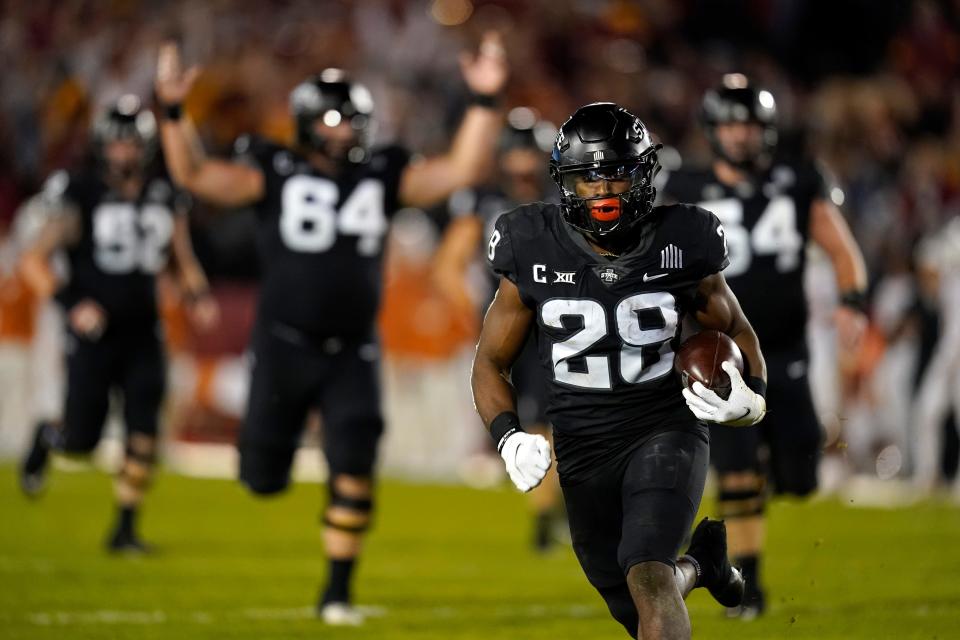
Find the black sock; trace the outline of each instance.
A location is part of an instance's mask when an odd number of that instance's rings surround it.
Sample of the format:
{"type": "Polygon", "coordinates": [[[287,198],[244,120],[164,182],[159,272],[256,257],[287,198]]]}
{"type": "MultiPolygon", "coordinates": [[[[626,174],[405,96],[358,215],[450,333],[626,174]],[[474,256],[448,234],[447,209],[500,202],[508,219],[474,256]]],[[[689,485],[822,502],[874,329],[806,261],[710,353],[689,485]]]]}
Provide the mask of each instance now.
{"type": "Polygon", "coordinates": [[[326,604],[332,602],[350,602],[350,583],[355,564],[355,559],[337,560],[330,560],[329,569],[328,585],[324,593],[321,604],[326,604]]]}
{"type": "Polygon", "coordinates": [[[748,555],[735,558],[733,565],[740,567],[742,575],[746,582],[746,591],[753,592],[759,591],[760,587],[759,582],[759,555],[748,555]]]}
{"type": "Polygon", "coordinates": [[[117,531],[125,534],[132,535],[134,531],[134,527],[136,515],[136,507],[130,506],[120,507],[117,527],[117,531]]]}

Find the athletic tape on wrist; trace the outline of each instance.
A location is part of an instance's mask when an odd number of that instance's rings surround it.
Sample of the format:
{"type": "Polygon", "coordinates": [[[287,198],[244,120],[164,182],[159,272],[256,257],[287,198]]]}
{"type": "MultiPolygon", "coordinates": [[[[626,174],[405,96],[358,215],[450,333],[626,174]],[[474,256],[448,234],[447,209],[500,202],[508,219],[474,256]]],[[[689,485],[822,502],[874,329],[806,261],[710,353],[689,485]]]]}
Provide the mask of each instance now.
{"type": "Polygon", "coordinates": [[[182,103],[175,103],[173,104],[169,104],[163,105],[163,115],[166,120],[172,121],[176,121],[180,120],[183,114],[183,107],[182,103]]]}
{"type": "Polygon", "coordinates": [[[866,313],[867,309],[867,302],[866,293],[861,290],[850,290],[842,294],[840,298],[840,304],[851,308],[862,313],[866,313]]]}
{"type": "Polygon", "coordinates": [[[468,104],[471,105],[492,109],[497,109],[501,106],[502,96],[499,94],[486,94],[470,93],[468,99],[468,104]]]}
{"type": "Polygon", "coordinates": [[[498,453],[500,453],[508,437],[517,432],[523,432],[517,413],[507,411],[500,414],[493,419],[490,424],[490,433],[493,440],[496,444],[498,453]]]}
{"type": "Polygon", "coordinates": [[[767,386],[764,380],[755,376],[750,376],[745,381],[748,387],[757,394],[765,399],[767,386]]]}

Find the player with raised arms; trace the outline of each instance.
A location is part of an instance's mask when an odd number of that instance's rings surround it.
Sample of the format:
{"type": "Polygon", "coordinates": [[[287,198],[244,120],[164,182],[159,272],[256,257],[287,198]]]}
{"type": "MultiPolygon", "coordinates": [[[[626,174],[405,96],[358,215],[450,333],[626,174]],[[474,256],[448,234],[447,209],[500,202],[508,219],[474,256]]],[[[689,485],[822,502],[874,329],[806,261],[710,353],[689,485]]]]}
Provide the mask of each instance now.
{"type": "Polygon", "coordinates": [[[330,69],[295,86],[289,100],[297,137],[290,147],[242,137],[233,160],[207,157],[181,108],[199,69],[183,70],[176,45],[168,44],[160,52],[156,89],[165,114],[160,131],[170,173],[175,181],[202,199],[223,207],[254,206],[259,220],[256,232],[263,273],[252,348],[254,362],[248,406],[239,437],[240,481],[257,495],[272,495],[285,489],[308,411],[317,407],[323,417],[323,445],[329,469],[329,501],[324,514],[324,540],[330,570],[318,604],[318,612],[328,624],[360,624],[363,618],[352,604],[349,584],[373,508],[373,470],[382,429],[375,320],[380,298],[383,242],[391,215],[403,206],[428,207],[444,201],[454,191],[482,181],[491,169],[502,120],[498,102],[509,71],[498,34],[486,34],[477,55],[463,55],[461,70],[472,98],[447,154],[411,163],[409,153],[398,147],[370,148],[373,102],[366,88],[339,70],[330,69]]]}
{"type": "Polygon", "coordinates": [[[708,465],[708,421],[738,426],[754,424],[764,416],[765,365],[754,332],[720,272],[728,265],[723,229],[714,215],[693,205],[653,207],[659,148],[640,119],[614,103],[594,103],[578,109],[558,132],[550,163],[551,174],[560,191],[561,204],[530,203],[500,217],[489,243],[488,258],[502,281],[485,319],[473,368],[474,400],[517,488],[526,492],[541,481],[552,462],[550,446],[544,437],[524,432],[518,418],[509,372],[529,333],[535,336],[543,371],[549,382],[548,416],[553,426],[558,469],[569,518],[574,550],[587,577],[606,602],[612,615],[632,636],[647,639],[690,638],[691,627],[683,599],[695,586],[704,586],[726,607],[740,603],[743,580],[727,561],[724,524],[704,519],[694,532],[687,555],[676,559],[700,504],[708,465]],[[692,314],[701,326],[728,334],[740,348],[748,367],[745,379],[735,368],[724,364],[733,388],[726,401],[699,383],[683,390],[673,364],[684,315],[692,314]]]}

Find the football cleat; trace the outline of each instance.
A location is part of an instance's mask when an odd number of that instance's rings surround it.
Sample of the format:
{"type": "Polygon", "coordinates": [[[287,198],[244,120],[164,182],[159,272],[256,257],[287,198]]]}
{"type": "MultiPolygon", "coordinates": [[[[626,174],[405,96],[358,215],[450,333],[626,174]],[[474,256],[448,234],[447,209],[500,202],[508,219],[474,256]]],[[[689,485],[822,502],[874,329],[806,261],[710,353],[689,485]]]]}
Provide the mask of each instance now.
{"type": "Polygon", "coordinates": [[[723,521],[704,518],[694,530],[688,550],[684,557],[691,558],[698,567],[698,578],[696,586],[706,587],[716,601],[725,607],[732,608],[740,606],[744,599],[745,582],[740,571],[731,565],[727,556],[726,531],[723,521]]]}
{"type": "Polygon", "coordinates": [[[741,604],[727,609],[726,614],[728,618],[734,618],[746,621],[754,620],[762,615],[765,610],[765,598],[764,593],[761,589],[747,585],[748,589],[744,596],[741,604]]]}
{"type": "Polygon", "coordinates": [[[34,498],[39,496],[46,484],[46,472],[50,455],[50,446],[47,431],[50,427],[46,423],[42,423],[36,427],[33,442],[30,450],[20,466],[19,481],[21,490],[27,497],[34,498]]]}
{"type": "Polygon", "coordinates": [[[343,602],[328,602],[320,606],[318,613],[325,624],[332,626],[359,626],[363,624],[365,619],[364,615],[349,603],[343,602]]]}
{"type": "Polygon", "coordinates": [[[146,555],[154,551],[153,547],[139,539],[137,535],[131,532],[118,528],[107,541],[107,550],[113,554],[146,555]]]}

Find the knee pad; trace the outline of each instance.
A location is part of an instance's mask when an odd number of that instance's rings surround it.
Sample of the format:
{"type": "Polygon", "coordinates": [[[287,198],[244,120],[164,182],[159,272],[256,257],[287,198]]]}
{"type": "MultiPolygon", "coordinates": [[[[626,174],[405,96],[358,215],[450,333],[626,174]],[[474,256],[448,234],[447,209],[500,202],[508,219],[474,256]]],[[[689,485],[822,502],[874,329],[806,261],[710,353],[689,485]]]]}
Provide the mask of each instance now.
{"type": "Polygon", "coordinates": [[[735,483],[737,488],[730,488],[724,487],[724,481],[721,477],[718,499],[718,508],[720,517],[726,519],[747,518],[761,515],[765,512],[766,500],[766,491],[765,482],[762,476],[757,475],[742,482],[735,483]]]}
{"type": "Polygon", "coordinates": [[[142,490],[148,488],[152,480],[153,470],[156,460],[155,442],[153,438],[147,437],[130,437],[127,442],[125,449],[125,460],[118,474],[118,479],[135,489],[142,490]]]}
{"type": "Polygon", "coordinates": [[[248,445],[240,447],[240,465],[239,478],[242,484],[255,494],[260,495],[272,495],[283,491],[288,487],[290,480],[290,470],[295,450],[291,449],[274,447],[256,447],[248,445]]]}
{"type": "Polygon", "coordinates": [[[369,529],[373,507],[373,500],[371,496],[363,497],[348,496],[337,489],[336,476],[332,476],[328,486],[329,490],[329,501],[323,516],[323,523],[327,527],[348,533],[362,533],[369,529]]]}
{"type": "Polygon", "coordinates": [[[639,626],[639,615],[626,583],[612,587],[598,588],[598,591],[603,598],[613,618],[619,622],[633,638],[637,637],[639,626]]]}

